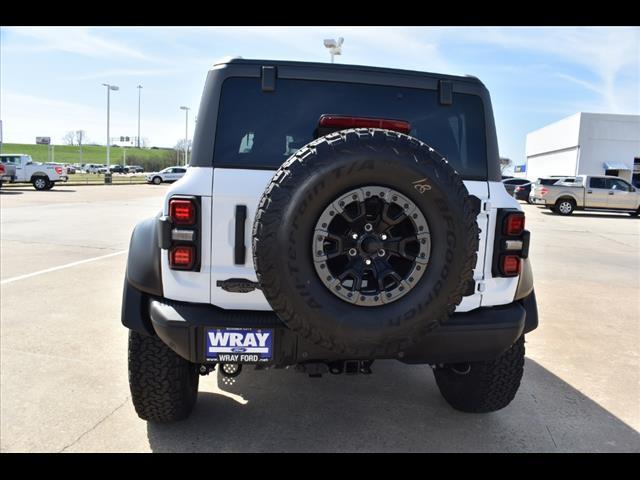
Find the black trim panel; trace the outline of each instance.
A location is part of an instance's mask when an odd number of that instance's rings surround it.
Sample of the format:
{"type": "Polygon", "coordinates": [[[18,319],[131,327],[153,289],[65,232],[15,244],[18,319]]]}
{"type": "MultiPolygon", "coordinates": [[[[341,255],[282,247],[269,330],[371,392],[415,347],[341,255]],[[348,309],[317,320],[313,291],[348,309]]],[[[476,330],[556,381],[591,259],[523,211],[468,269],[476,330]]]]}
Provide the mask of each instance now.
{"type": "Polygon", "coordinates": [[[244,265],[246,261],[245,229],[245,225],[247,216],[247,207],[244,205],[236,205],[235,214],[235,230],[234,253],[234,263],[237,265],[244,265]]]}
{"type": "Polygon", "coordinates": [[[130,242],[127,263],[127,272],[126,277],[129,283],[138,290],[152,295],[159,296],[163,295],[162,279],[160,257],[160,250],[158,243],[157,224],[160,217],[160,213],[155,217],[146,219],[138,223],[134,228],[130,242]]]}

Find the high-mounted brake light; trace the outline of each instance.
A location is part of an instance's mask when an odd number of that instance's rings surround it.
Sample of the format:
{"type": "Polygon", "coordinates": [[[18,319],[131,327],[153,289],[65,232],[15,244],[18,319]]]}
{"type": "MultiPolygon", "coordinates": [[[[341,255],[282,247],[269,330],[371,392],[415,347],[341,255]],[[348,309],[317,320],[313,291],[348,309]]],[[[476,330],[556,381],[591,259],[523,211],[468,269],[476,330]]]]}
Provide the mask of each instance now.
{"type": "Polygon", "coordinates": [[[525,218],[524,213],[520,212],[515,212],[507,215],[504,220],[503,227],[503,233],[510,236],[518,236],[522,234],[524,230],[525,222],[525,218]]]}
{"type": "Polygon", "coordinates": [[[195,246],[176,246],[171,248],[169,258],[171,268],[176,269],[183,269],[188,270],[192,268],[195,262],[195,246]]]}
{"type": "Polygon", "coordinates": [[[342,129],[355,128],[378,128],[391,130],[406,134],[411,131],[411,126],[409,122],[400,120],[384,119],[378,118],[360,117],[333,115],[322,115],[319,121],[319,126],[327,128],[338,128],[342,129]]]}
{"type": "Polygon", "coordinates": [[[172,199],[169,203],[169,214],[174,224],[184,226],[190,226],[195,224],[196,218],[196,211],[195,206],[191,200],[179,199],[172,199]]]}
{"type": "Polygon", "coordinates": [[[521,263],[521,258],[517,255],[503,255],[500,264],[503,276],[515,276],[520,273],[521,263]]]}

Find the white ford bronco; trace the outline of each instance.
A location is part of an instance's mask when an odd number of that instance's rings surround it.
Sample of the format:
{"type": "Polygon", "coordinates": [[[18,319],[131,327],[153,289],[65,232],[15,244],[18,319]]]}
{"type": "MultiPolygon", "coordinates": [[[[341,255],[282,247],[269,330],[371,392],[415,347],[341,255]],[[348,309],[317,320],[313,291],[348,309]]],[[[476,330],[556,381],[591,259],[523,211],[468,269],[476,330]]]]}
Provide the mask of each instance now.
{"type": "Polygon", "coordinates": [[[395,359],[408,364],[430,364],[441,393],[453,408],[468,412],[489,412],[503,408],[514,398],[523,374],[525,334],[538,327],[537,308],[528,256],[529,238],[522,209],[501,183],[498,148],[490,97],[486,87],[476,78],[358,66],[278,61],[235,59],[214,66],[207,76],[199,112],[190,165],[184,177],[167,190],[160,214],[137,224],[131,238],[123,296],[122,322],[129,330],[129,378],[133,404],[140,418],[159,423],[187,418],[196,403],[199,376],[214,371],[231,378],[250,366],[259,369],[291,367],[316,378],[325,374],[370,374],[375,359],[395,359]]]}

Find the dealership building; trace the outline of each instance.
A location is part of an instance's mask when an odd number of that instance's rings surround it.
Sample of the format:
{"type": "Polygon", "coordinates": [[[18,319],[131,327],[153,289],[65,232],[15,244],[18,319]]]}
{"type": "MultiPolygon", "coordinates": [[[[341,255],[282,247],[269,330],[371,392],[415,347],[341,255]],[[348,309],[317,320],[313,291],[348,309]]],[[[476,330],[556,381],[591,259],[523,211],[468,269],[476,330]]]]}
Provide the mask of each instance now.
{"type": "Polygon", "coordinates": [[[601,114],[580,112],[527,134],[526,139],[526,165],[516,167],[516,176],[525,177],[531,180],[546,176],[609,175],[617,176],[640,186],[640,115],[601,114]]]}

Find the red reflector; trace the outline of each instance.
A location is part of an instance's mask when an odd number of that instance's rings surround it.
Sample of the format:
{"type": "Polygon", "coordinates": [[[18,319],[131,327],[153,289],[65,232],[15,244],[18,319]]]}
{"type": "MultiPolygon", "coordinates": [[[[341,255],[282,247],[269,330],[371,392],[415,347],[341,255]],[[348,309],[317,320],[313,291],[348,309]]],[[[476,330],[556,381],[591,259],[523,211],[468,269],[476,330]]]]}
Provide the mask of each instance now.
{"type": "Polygon", "coordinates": [[[411,126],[409,122],[400,120],[383,119],[377,118],[358,117],[331,115],[322,115],[319,121],[319,126],[324,127],[339,128],[343,129],[352,128],[378,128],[396,131],[407,134],[411,131],[411,126]]]}
{"type": "Polygon", "coordinates": [[[506,276],[517,276],[520,272],[520,268],[521,262],[519,257],[515,255],[506,255],[502,257],[501,265],[502,273],[506,276]]]}
{"type": "Polygon", "coordinates": [[[521,212],[508,214],[504,221],[504,226],[503,233],[510,236],[517,236],[522,234],[524,230],[525,222],[525,215],[521,212]]]}
{"type": "Polygon", "coordinates": [[[193,267],[195,259],[195,248],[192,246],[175,246],[170,251],[170,265],[172,268],[185,269],[190,269],[193,267]]]}
{"type": "Polygon", "coordinates": [[[190,200],[174,199],[169,202],[170,215],[175,225],[191,225],[195,224],[196,216],[194,203],[190,200]]]}

